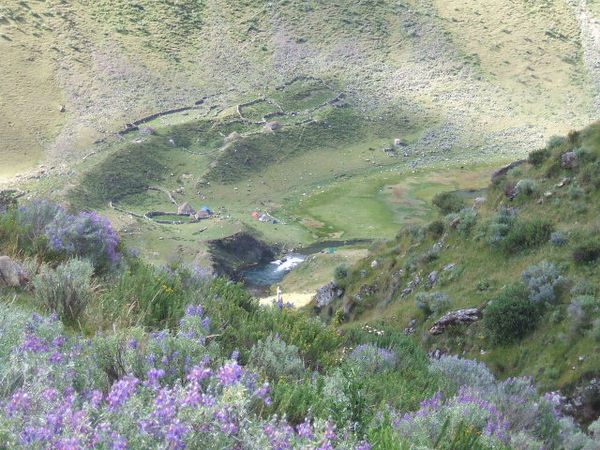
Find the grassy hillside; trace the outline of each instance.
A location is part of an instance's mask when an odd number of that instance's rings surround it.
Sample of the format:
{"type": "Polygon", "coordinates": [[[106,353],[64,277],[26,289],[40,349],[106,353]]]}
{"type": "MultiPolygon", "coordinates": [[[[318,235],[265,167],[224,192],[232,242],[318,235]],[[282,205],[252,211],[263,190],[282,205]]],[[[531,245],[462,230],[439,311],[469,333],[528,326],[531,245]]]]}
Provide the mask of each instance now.
{"type": "Polygon", "coordinates": [[[484,159],[500,150],[516,152],[531,149],[550,135],[588,124],[599,111],[595,95],[599,82],[593,69],[597,56],[596,2],[545,1],[539,4],[518,0],[507,2],[492,0],[473,2],[364,0],[359,2],[245,1],[186,0],[181,2],[161,1],[6,1],[0,6],[0,50],[4,56],[0,76],[0,114],[11,119],[0,122],[0,137],[3,143],[1,176],[13,175],[46,159],[60,167],[91,152],[97,140],[108,138],[126,123],[166,109],[188,106],[209,94],[212,104],[223,109],[271,90],[300,74],[322,78],[355,96],[361,111],[377,118],[382,107],[401,107],[411,119],[427,117],[426,132],[418,143],[419,151],[434,151],[450,158],[466,149],[478,149],[484,159]]]}
{"type": "Polygon", "coordinates": [[[445,209],[444,214],[427,225],[404,228],[390,241],[375,246],[369,256],[353,266],[347,277],[340,275],[337,281],[347,289],[344,298],[331,308],[322,312],[323,316],[344,316],[352,322],[407,328],[412,320],[416,321],[415,333],[427,351],[439,350],[466,355],[487,362],[500,376],[529,375],[539,380],[543,389],[570,388],[582,379],[589,379],[600,370],[599,348],[600,312],[598,298],[600,247],[598,232],[600,124],[596,123],[580,132],[571,132],[567,138],[552,138],[546,148],[530,153],[528,161],[509,170],[507,174],[495,176],[493,181],[473,207],[473,198],[461,197],[461,191],[435,200],[445,209]],[[433,335],[427,330],[446,312],[462,308],[481,308],[484,320],[468,325],[450,327],[441,335],[433,335]],[[524,307],[535,306],[532,311],[525,309],[499,332],[495,327],[492,305],[502,304],[506,296],[524,307]],[[520,296],[519,289],[525,289],[525,301],[520,296]]]}

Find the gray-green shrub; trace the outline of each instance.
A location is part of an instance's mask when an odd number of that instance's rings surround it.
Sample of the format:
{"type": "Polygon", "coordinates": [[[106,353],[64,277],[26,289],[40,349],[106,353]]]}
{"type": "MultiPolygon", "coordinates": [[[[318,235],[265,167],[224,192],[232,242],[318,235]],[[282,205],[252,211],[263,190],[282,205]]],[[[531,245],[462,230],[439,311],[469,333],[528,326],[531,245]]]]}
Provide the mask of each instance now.
{"type": "Polygon", "coordinates": [[[254,367],[265,374],[270,379],[276,380],[282,377],[296,379],[301,379],[305,369],[303,361],[300,356],[298,347],[286,344],[279,336],[270,335],[264,339],[257,342],[252,348],[250,352],[249,363],[254,367]]]}
{"type": "Polygon", "coordinates": [[[537,265],[533,265],[527,268],[522,274],[522,278],[529,290],[529,298],[532,302],[539,303],[552,303],[556,301],[559,287],[566,281],[552,262],[543,261],[537,265]]]}
{"type": "Polygon", "coordinates": [[[416,295],[415,299],[417,307],[423,311],[426,316],[434,315],[438,316],[450,309],[452,301],[448,295],[442,292],[435,291],[437,292],[425,293],[421,292],[416,295]]]}
{"type": "Polygon", "coordinates": [[[33,280],[36,300],[47,307],[51,312],[56,312],[61,319],[68,323],[76,323],[88,304],[94,296],[94,288],[92,280],[94,269],[90,261],[78,259],[71,259],[54,269],[46,265],[42,266],[40,272],[33,280]]]}

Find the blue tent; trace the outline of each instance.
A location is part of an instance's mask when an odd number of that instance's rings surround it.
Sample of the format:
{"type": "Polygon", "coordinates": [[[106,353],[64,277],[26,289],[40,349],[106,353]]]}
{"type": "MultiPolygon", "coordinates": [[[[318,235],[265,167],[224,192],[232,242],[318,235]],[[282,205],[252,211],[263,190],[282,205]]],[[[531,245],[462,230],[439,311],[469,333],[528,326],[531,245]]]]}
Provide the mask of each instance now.
{"type": "Polygon", "coordinates": [[[203,211],[207,213],[211,216],[213,215],[213,212],[206,206],[202,206],[200,209],[200,211],[203,211]]]}

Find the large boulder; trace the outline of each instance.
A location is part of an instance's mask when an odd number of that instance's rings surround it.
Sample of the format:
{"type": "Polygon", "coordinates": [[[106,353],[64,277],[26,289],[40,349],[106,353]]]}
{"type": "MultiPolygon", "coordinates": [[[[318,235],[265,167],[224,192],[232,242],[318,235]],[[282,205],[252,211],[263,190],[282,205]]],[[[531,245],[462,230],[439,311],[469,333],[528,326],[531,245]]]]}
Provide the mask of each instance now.
{"type": "Polygon", "coordinates": [[[20,265],[7,256],[0,256],[0,286],[7,287],[23,287],[29,280],[29,279],[26,273],[20,265]]]}
{"type": "Polygon", "coordinates": [[[447,328],[453,326],[457,325],[470,324],[479,320],[482,318],[482,312],[477,308],[468,308],[450,312],[441,317],[430,329],[429,333],[433,335],[438,335],[444,333],[447,328]]]}
{"type": "Polygon", "coordinates": [[[334,300],[343,296],[344,291],[337,285],[335,281],[331,281],[318,289],[316,294],[315,299],[317,306],[321,308],[326,306],[333,302],[334,300]]]}

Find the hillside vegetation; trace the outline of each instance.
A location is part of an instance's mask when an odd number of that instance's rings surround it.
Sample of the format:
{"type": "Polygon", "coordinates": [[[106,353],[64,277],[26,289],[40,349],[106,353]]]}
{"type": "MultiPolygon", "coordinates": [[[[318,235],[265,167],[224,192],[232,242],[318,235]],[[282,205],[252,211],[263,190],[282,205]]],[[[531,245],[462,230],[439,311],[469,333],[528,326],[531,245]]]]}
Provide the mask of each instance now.
{"type": "Polygon", "coordinates": [[[350,270],[338,271],[338,282],[346,291],[343,299],[323,310],[322,315],[332,319],[408,330],[416,336],[425,350],[464,355],[485,362],[501,377],[523,375],[533,376],[543,390],[561,389],[570,394],[578,385],[597,376],[600,366],[600,304],[598,299],[600,244],[598,236],[599,198],[600,124],[596,123],[580,132],[572,132],[566,137],[553,137],[545,148],[532,152],[527,160],[507,170],[496,172],[487,190],[474,202],[460,191],[436,196],[434,202],[442,213],[438,219],[426,225],[403,228],[393,240],[374,245],[370,255],[350,270]],[[449,326],[441,335],[429,330],[445,313],[462,308],[479,308],[484,317],[475,323],[449,326]]]}
{"type": "Polygon", "coordinates": [[[140,259],[105,218],[89,212],[69,211],[50,201],[16,202],[4,196],[0,216],[0,253],[9,254],[13,260],[2,258],[0,296],[0,439],[10,448],[147,448],[332,449],[486,449],[555,448],[594,450],[598,445],[600,422],[593,422],[586,433],[561,411],[558,395],[539,396],[531,379],[523,377],[498,380],[484,364],[450,355],[432,359],[397,325],[326,324],[282,303],[262,307],[240,285],[211,276],[201,267],[184,264],[154,267],[140,259]]]}

